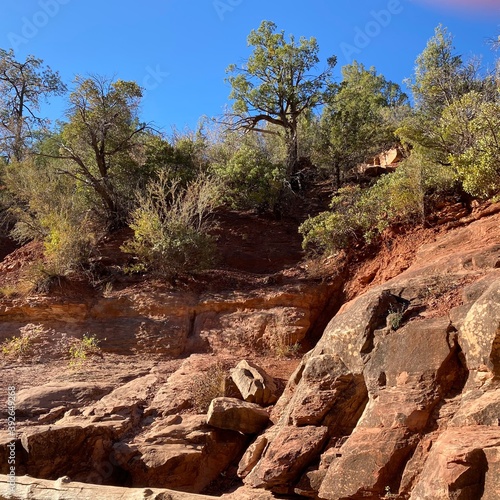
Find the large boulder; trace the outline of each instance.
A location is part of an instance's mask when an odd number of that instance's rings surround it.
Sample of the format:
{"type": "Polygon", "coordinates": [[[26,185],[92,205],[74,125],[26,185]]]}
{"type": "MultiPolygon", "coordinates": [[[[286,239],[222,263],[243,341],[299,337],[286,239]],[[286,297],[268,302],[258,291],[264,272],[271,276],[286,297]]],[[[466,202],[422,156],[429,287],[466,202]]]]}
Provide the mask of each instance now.
{"type": "Polygon", "coordinates": [[[324,427],[308,426],[303,427],[285,426],[275,437],[267,448],[259,461],[250,474],[245,477],[244,483],[255,488],[264,488],[279,492],[288,492],[307,466],[320,455],[326,443],[328,436],[328,429],[324,427]]]}
{"type": "Polygon", "coordinates": [[[460,337],[467,362],[468,367],[476,376],[481,372],[488,372],[493,376],[499,377],[500,373],[500,276],[482,294],[470,309],[460,329],[460,337]]]}
{"type": "Polygon", "coordinates": [[[231,378],[240,392],[244,400],[248,402],[266,406],[274,404],[278,400],[279,394],[277,385],[273,378],[266,373],[263,369],[250,361],[242,360],[231,372],[231,378]]]}
{"type": "Polygon", "coordinates": [[[195,493],[199,493],[224,472],[229,465],[242,452],[247,440],[245,436],[238,432],[216,429],[206,423],[206,415],[178,415],[158,419],[143,433],[127,441],[114,444],[113,462],[129,473],[134,487],[151,486],[166,488],[195,493]]]}
{"type": "Polygon", "coordinates": [[[381,429],[367,429],[354,433],[340,450],[341,457],[333,461],[322,482],[319,492],[320,499],[339,500],[349,498],[381,498],[387,486],[397,486],[396,479],[401,468],[411,454],[416,445],[416,439],[411,437],[409,432],[405,428],[381,429]]]}
{"type": "Polygon", "coordinates": [[[158,379],[157,376],[151,374],[141,377],[139,377],[117,388],[105,396],[93,405],[88,406],[82,413],[86,416],[99,416],[103,417],[111,415],[122,415],[126,417],[135,416],[146,403],[147,399],[158,379]]]}
{"type": "MultiPolygon", "coordinates": [[[[66,475],[83,482],[98,482],[102,484],[116,484],[120,479],[121,469],[110,465],[110,456],[113,444],[117,439],[117,430],[113,421],[100,423],[79,425],[49,425],[26,428],[21,435],[20,442],[16,448],[16,475],[28,474],[33,477],[39,477],[55,479],[61,475],[66,475]]],[[[6,472],[2,462],[1,472],[6,472]]]]}
{"type": "Polygon", "coordinates": [[[181,366],[164,381],[157,389],[146,411],[148,413],[163,416],[175,415],[185,411],[193,407],[193,385],[203,372],[206,372],[209,367],[214,365],[215,361],[213,358],[207,359],[207,357],[202,355],[192,355],[182,362],[181,366]]]}
{"type": "Polygon", "coordinates": [[[245,434],[258,434],[266,427],[269,420],[269,415],[267,411],[256,404],[244,402],[238,399],[221,397],[212,400],[207,415],[207,423],[212,426],[221,429],[236,431],[245,434]]]}
{"type": "Polygon", "coordinates": [[[77,408],[93,403],[112,391],[113,384],[81,382],[51,382],[46,384],[21,390],[16,394],[16,415],[30,417],[44,414],[56,408],[62,408],[66,410],[77,408]]]}

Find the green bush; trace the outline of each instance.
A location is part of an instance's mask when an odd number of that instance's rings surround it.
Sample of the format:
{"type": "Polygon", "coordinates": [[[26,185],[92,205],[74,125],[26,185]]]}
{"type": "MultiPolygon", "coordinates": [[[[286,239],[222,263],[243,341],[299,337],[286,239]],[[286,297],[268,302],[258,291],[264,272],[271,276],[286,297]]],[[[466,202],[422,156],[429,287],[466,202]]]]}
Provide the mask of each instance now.
{"type": "Polygon", "coordinates": [[[0,346],[2,354],[7,357],[19,358],[32,356],[35,345],[43,335],[48,333],[48,330],[45,330],[41,324],[27,324],[19,330],[21,335],[4,340],[0,346]]]}
{"type": "Polygon", "coordinates": [[[398,223],[414,222],[422,219],[424,192],[422,186],[421,172],[414,163],[407,161],[398,168],[396,172],[382,177],[370,188],[363,189],[358,186],[347,186],[338,190],[337,195],[333,197],[330,212],[324,212],[313,218],[309,218],[298,228],[303,237],[303,247],[312,249],[322,253],[330,254],[335,253],[359,242],[365,241],[369,243],[389,226],[398,223]]]}
{"type": "Polygon", "coordinates": [[[320,253],[324,253],[328,254],[335,253],[347,247],[356,237],[356,228],[352,220],[348,215],[331,212],[322,212],[317,217],[309,218],[298,228],[303,237],[303,249],[311,248],[320,253]]]}
{"type": "Polygon", "coordinates": [[[486,141],[480,140],[475,146],[456,158],[452,160],[457,172],[457,176],[462,183],[464,191],[475,197],[482,199],[487,199],[492,198],[500,193],[500,147],[495,152],[486,141]]]}
{"type": "Polygon", "coordinates": [[[213,263],[215,255],[215,242],[209,231],[215,226],[210,216],[218,203],[219,195],[219,186],[212,179],[200,177],[183,188],[178,181],[171,182],[165,175],[161,175],[158,179],[150,183],[145,193],[138,195],[138,207],[133,211],[130,226],[134,232],[134,237],[123,245],[122,250],[138,257],[139,266],[171,280],[180,274],[187,274],[207,268],[213,263]]]}
{"type": "Polygon", "coordinates": [[[41,241],[44,246],[44,263],[50,274],[62,276],[87,263],[98,240],[106,229],[88,208],[79,192],[77,182],[72,178],[59,174],[53,164],[46,162],[27,161],[21,164],[12,164],[5,170],[4,181],[10,194],[9,216],[14,225],[11,236],[22,244],[31,240],[41,241]]]}
{"type": "Polygon", "coordinates": [[[234,208],[243,209],[251,208],[266,209],[273,209],[278,202],[283,188],[285,177],[284,165],[272,163],[266,154],[256,146],[243,145],[225,162],[216,163],[212,167],[215,176],[221,180],[224,185],[224,201],[234,208]]]}

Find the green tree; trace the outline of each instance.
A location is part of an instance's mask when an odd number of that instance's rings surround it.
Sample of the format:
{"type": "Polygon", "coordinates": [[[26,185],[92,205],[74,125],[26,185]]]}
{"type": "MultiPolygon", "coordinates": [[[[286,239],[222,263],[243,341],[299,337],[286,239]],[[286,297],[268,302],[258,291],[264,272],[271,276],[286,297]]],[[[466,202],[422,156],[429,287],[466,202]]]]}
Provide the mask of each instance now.
{"type": "Polygon", "coordinates": [[[435,35],[429,41],[424,51],[417,57],[415,74],[413,80],[409,82],[415,102],[414,114],[404,121],[397,134],[403,141],[408,143],[414,148],[419,149],[423,156],[439,165],[445,166],[449,165],[450,144],[443,137],[440,120],[444,110],[465,95],[472,91],[480,92],[487,101],[495,98],[496,88],[493,76],[481,77],[478,62],[474,60],[464,63],[462,57],[454,53],[453,38],[446,28],[439,25],[435,31],[435,35]]]}
{"type": "Polygon", "coordinates": [[[180,135],[176,133],[173,137],[168,139],[155,133],[146,133],[143,142],[143,170],[153,178],[163,172],[169,179],[178,181],[184,186],[201,174],[208,168],[204,153],[205,147],[204,139],[195,134],[194,138],[191,134],[180,135]]]}
{"type": "Polygon", "coordinates": [[[422,174],[427,193],[435,189],[452,191],[461,196],[464,202],[468,202],[468,196],[488,197],[497,191],[498,184],[495,180],[498,170],[495,164],[498,157],[498,149],[496,145],[496,111],[498,107],[498,93],[494,75],[481,74],[479,63],[474,60],[464,63],[461,57],[454,53],[453,38],[444,27],[437,26],[435,34],[417,60],[416,70],[411,86],[415,101],[415,109],[396,132],[402,141],[409,144],[422,161],[422,174]]]}
{"type": "Polygon", "coordinates": [[[139,122],[138,114],[142,90],[135,82],[118,80],[114,82],[102,77],[93,76],[86,79],[80,77],[76,78],[77,88],[70,94],[69,122],[63,125],[58,141],[59,152],[51,156],[64,161],[60,162],[60,172],[75,178],[79,183],[81,189],[104,213],[111,226],[121,225],[125,219],[134,195],[134,188],[142,173],[136,157],[138,150],[142,147],[141,136],[148,128],[146,124],[139,122]]]}
{"type": "Polygon", "coordinates": [[[66,87],[61,81],[59,74],[43,64],[42,60],[29,55],[24,62],[18,62],[12,49],[8,51],[0,48],[0,154],[8,164],[12,160],[19,162],[24,159],[26,150],[37,128],[42,128],[46,125],[47,121],[38,116],[41,100],[53,95],[61,95],[66,91],[66,87]]]}
{"type": "Polygon", "coordinates": [[[467,193],[475,197],[486,199],[499,194],[500,190],[500,103],[487,101],[480,93],[474,91],[465,95],[444,110],[441,120],[441,128],[444,139],[449,146],[450,153],[448,157],[456,179],[467,193]]]}
{"type": "Polygon", "coordinates": [[[444,26],[440,25],[435,30],[434,36],[429,40],[425,49],[417,58],[414,78],[409,83],[415,102],[416,110],[430,117],[439,117],[446,106],[450,105],[463,95],[473,90],[482,91],[494,91],[492,79],[482,79],[479,75],[479,62],[473,59],[465,63],[460,55],[454,53],[453,37],[444,26]]]}
{"type": "Polygon", "coordinates": [[[320,132],[317,150],[318,162],[334,172],[337,188],[341,186],[343,173],[383,150],[392,147],[397,141],[394,132],[401,115],[410,112],[407,97],[401,90],[400,86],[377,74],[374,68],[366,69],[363,64],[355,62],[342,68],[343,81],[329,100],[320,120],[320,132]]]}
{"type": "Polygon", "coordinates": [[[298,135],[299,119],[303,113],[323,103],[331,81],[332,71],[336,63],[336,57],[329,57],[326,70],[317,76],[311,76],[311,72],[319,62],[319,48],[315,38],[296,40],[292,34],[288,43],[284,31],[276,32],[278,26],[268,21],[263,21],[258,29],[252,31],[248,37],[248,45],[253,47],[253,53],[241,68],[233,64],[228,67],[227,72],[233,74],[226,79],[232,86],[230,98],[234,100],[234,121],[231,127],[268,133],[283,133],[287,149],[287,178],[291,179],[296,172],[298,156],[299,139],[298,135]],[[274,125],[275,129],[261,126],[263,124],[274,125]]]}

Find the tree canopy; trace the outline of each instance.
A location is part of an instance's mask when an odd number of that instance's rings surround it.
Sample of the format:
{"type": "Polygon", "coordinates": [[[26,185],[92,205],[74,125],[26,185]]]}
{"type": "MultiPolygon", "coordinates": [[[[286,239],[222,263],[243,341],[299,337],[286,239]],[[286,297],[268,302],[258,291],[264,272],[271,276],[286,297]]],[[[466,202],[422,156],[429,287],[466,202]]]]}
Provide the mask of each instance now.
{"type": "Polygon", "coordinates": [[[319,161],[334,172],[338,188],[341,183],[341,174],[383,150],[394,146],[397,141],[394,135],[397,113],[401,114],[409,110],[408,100],[398,84],[386,80],[384,76],[376,73],[375,68],[366,69],[363,64],[354,61],[351,65],[343,66],[342,71],[343,79],[329,99],[322,114],[320,124],[320,140],[317,148],[319,161]]]}
{"type": "Polygon", "coordinates": [[[24,62],[18,62],[12,49],[8,51],[0,48],[0,149],[4,158],[8,164],[12,160],[21,161],[24,157],[28,144],[33,137],[35,129],[44,125],[48,122],[38,115],[41,100],[52,95],[61,95],[66,91],[66,87],[61,81],[59,74],[43,64],[42,60],[29,55],[24,62]]]}
{"type": "Polygon", "coordinates": [[[233,107],[235,120],[233,127],[256,131],[269,132],[262,124],[271,124],[277,126],[279,130],[283,131],[288,150],[287,171],[289,178],[295,173],[298,156],[298,137],[297,133],[299,117],[305,112],[325,102],[325,97],[331,84],[332,71],[337,62],[335,57],[328,58],[326,70],[314,77],[311,72],[319,62],[319,47],[315,38],[301,38],[297,41],[292,34],[288,43],[284,31],[277,32],[277,26],[269,21],[263,21],[258,29],[252,31],[248,37],[248,45],[253,47],[253,53],[243,66],[230,65],[226,71],[233,74],[226,80],[231,84],[232,90],[230,96],[234,101],[233,107]]]}
{"type": "Polygon", "coordinates": [[[59,152],[53,155],[56,159],[67,160],[60,165],[60,172],[74,177],[85,187],[90,188],[90,193],[95,193],[111,224],[119,223],[127,213],[122,208],[131,195],[131,190],[138,166],[133,156],[134,149],[140,144],[139,137],[147,128],[147,124],[139,122],[138,111],[142,92],[140,87],[134,82],[120,80],[114,81],[96,76],[85,78],[78,77],[76,81],[77,86],[70,96],[70,106],[68,110],[68,123],[64,124],[58,139],[59,152]]]}

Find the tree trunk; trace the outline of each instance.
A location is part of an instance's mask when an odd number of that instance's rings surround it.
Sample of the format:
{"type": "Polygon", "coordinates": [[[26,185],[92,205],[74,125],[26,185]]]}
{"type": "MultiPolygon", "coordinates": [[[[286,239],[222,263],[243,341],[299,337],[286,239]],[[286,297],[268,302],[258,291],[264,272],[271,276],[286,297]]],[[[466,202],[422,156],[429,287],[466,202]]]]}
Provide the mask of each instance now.
{"type": "Polygon", "coordinates": [[[13,154],[14,158],[17,162],[21,162],[23,160],[24,152],[23,130],[24,120],[23,114],[24,108],[24,94],[25,88],[24,84],[20,94],[20,104],[14,119],[15,120],[14,129],[15,127],[14,133],[13,154]]]}
{"type": "Polygon", "coordinates": [[[286,172],[287,180],[291,181],[293,177],[297,174],[298,162],[298,136],[296,128],[294,129],[290,129],[287,134],[287,157],[286,172]]]}
{"type": "Polygon", "coordinates": [[[341,188],[341,171],[340,162],[336,161],[334,165],[334,169],[336,186],[335,186],[337,190],[341,188]]]}

